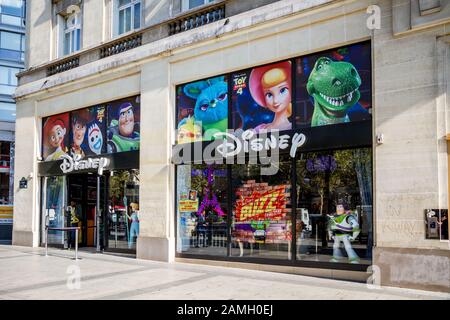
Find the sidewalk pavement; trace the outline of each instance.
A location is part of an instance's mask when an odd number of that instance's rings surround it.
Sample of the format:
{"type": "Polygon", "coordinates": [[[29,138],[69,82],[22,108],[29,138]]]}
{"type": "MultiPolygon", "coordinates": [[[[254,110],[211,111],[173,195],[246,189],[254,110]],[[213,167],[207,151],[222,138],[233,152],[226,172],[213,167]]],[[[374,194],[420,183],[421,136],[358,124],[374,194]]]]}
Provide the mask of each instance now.
{"type": "Polygon", "coordinates": [[[64,299],[153,299],[172,300],[217,299],[256,300],[274,299],[278,300],[325,299],[441,299],[450,300],[450,294],[395,288],[369,289],[366,284],[271,272],[179,263],[166,263],[134,259],[116,255],[79,252],[80,261],[73,260],[74,252],[50,248],[47,258],[43,248],[35,248],[0,245],[0,299],[47,299],[51,300],[64,299]],[[77,274],[81,280],[77,282],[77,274]]]}

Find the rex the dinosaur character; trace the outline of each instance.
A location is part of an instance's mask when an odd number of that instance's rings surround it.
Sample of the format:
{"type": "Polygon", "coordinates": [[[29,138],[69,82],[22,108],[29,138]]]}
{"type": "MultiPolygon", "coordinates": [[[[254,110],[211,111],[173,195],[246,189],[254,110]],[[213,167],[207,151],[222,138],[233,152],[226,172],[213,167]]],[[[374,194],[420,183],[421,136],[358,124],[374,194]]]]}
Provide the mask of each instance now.
{"type": "Polygon", "coordinates": [[[307,90],[314,100],[314,111],[311,123],[312,127],[331,124],[350,122],[348,114],[349,109],[358,104],[361,95],[359,89],[361,85],[361,79],[356,69],[351,63],[340,61],[334,61],[326,57],[322,57],[317,60],[308,80],[307,86],[307,90]]]}

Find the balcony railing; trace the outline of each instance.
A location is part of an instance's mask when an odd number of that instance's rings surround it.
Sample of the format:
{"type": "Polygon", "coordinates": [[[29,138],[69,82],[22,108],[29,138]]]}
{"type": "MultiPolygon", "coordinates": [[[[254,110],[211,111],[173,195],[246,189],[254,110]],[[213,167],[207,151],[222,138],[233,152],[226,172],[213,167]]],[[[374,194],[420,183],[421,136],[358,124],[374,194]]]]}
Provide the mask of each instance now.
{"type": "Polygon", "coordinates": [[[208,8],[202,11],[196,12],[186,16],[181,17],[174,21],[169,23],[169,35],[175,34],[189,30],[223,19],[225,16],[225,5],[223,4],[216,7],[208,8]]]}
{"type": "Polygon", "coordinates": [[[100,48],[100,59],[110,56],[129,50],[138,47],[142,45],[142,34],[136,34],[125,38],[109,44],[105,46],[100,48]]]}
{"type": "Polygon", "coordinates": [[[75,68],[79,66],[79,58],[77,55],[76,57],[72,57],[68,59],[66,59],[51,65],[47,68],[47,76],[49,76],[62,72],[75,68]]]}

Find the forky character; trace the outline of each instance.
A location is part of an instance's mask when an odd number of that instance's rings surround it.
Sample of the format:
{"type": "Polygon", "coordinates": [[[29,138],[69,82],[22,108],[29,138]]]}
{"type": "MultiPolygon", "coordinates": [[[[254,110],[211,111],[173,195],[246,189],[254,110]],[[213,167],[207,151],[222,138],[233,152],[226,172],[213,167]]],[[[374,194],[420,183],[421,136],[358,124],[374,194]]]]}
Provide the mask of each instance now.
{"type": "Polygon", "coordinates": [[[102,150],[103,142],[103,137],[102,133],[100,129],[96,123],[95,123],[89,127],[88,132],[88,140],[89,146],[92,152],[93,152],[97,155],[101,154],[102,150]]]}

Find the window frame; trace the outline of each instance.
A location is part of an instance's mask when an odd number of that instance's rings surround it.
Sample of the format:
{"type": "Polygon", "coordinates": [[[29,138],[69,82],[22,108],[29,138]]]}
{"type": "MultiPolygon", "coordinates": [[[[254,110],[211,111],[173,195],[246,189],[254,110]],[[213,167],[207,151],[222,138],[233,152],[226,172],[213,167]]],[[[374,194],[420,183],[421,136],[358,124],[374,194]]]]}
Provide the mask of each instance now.
{"type": "Polygon", "coordinates": [[[19,52],[24,52],[25,50],[25,43],[24,38],[25,38],[24,34],[23,34],[19,32],[15,32],[11,31],[1,30],[0,33],[0,49],[12,51],[19,52]],[[20,50],[5,48],[1,46],[1,41],[2,35],[3,33],[14,34],[19,36],[20,40],[19,39],[20,45],[20,50]]]}
{"type": "Polygon", "coordinates": [[[82,16],[81,12],[75,12],[67,16],[63,17],[62,36],[61,38],[62,40],[61,48],[62,56],[66,56],[74,53],[81,50],[82,23],[82,16]],[[69,35],[68,51],[66,51],[66,35],[69,35]],[[69,27],[69,20],[75,18],[75,23],[69,27]],[[78,39],[77,37],[77,43],[74,43],[74,39],[77,35],[79,29],[78,39]],[[79,46],[76,48],[72,47],[77,44],[79,46]]]}
{"type": "Polygon", "coordinates": [[[203,3],[197,6],[195,6],[191,8],[190,5],[189,0],[182,0],[181,7],[181,11],[184,12],[195,9],[195,8],[203,6],[211,3],[215,1],[216,0],[202,0],[203,2],[203,3]]]}
{"type": "Polygon", "coordinates": [[[0,5],[0,24],[10,25],[22,27],[25,27],[25,9],[26,7],[25,0],[18,0],[21,2],[20,11],[20,15],[17,15],[13,13],[7,12],[3,12],[2,7],[2,6],[7,7],[9,6],[4,5],[0,5]],[[3,22],[3,16],[11,17],[13,18],[20,19],[20,23],[19,24],[15,24],[7,23],[3,22]]]}
{"type": "MultiPolygon", "coordinates": [[[[142,28],[143,14],[143,9],[142,11],[143,4],[143,0],[128,0],[131,2],[121,5],[119,3],[120,0],[115,0],[113,6],[113,37],[119,37],[123,35],[128,33],[133,32],[142,28]],[[131,12],[130,17],[130,29],[126,31],[120,32],[120,12],[128,9],[129,7],[131,12]],[[135,6],[139,3],[139,26],[135,29],[135,6]]],[[[124,30],[126,30],[125,25],[124,26],[124,30]]]]}
{"type": "MultiPolygon", "coordinates": [[[[0,79],[0,88],[3,88],[3,87],[12,89],[12,90],[18,86],[18,81],[16,75],[18,73],[22,71],[23,69],[21,68],[4,65],[0,65],[0,68],[4,68],[6,69],[6,73],[7,83],[3,83],[0,79]],[[18,72],[14,73],[13,69],[16,69],[17,71],[18,72]]],[[[0,94],[6,94],[8,95],[8,93],[3,93],[1,89],[0,90],[0,94]]]]}

